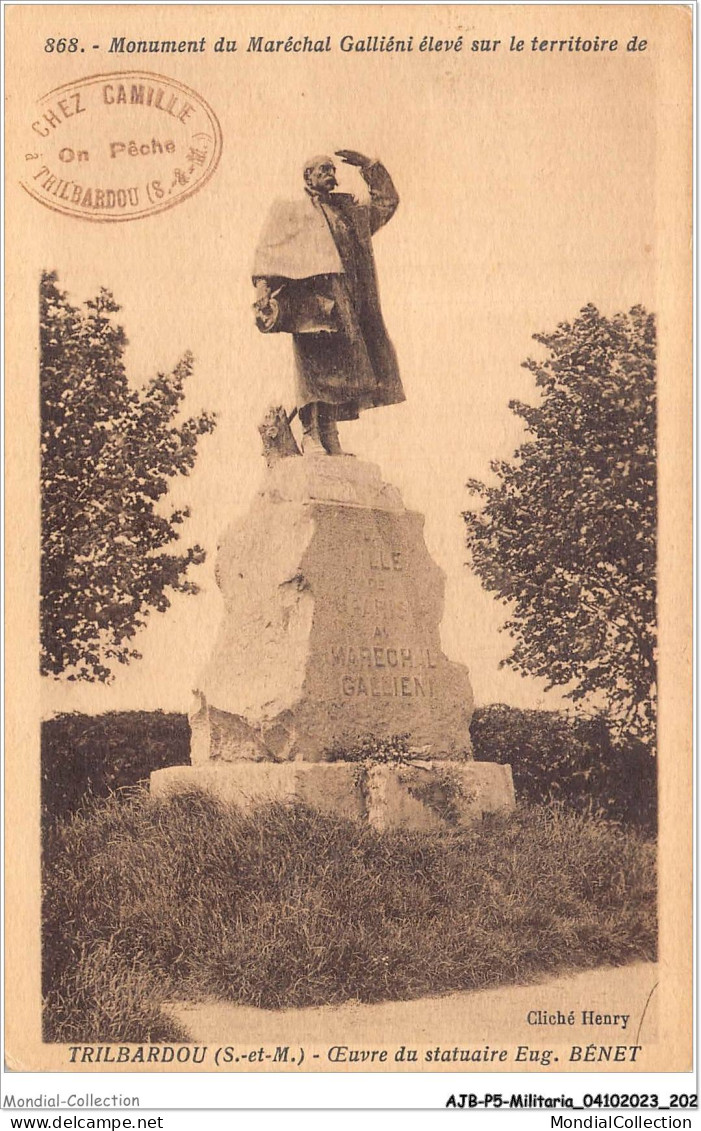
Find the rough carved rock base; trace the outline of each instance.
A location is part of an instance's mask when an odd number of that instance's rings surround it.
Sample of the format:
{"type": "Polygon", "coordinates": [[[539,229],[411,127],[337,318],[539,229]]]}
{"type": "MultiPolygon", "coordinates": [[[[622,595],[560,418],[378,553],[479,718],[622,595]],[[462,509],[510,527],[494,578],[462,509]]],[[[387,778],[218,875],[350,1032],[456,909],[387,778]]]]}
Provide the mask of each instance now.
{"type": "Polygon", "coordinates": [[[384,739],[398,733],[408,734],[411,747],[432,758],[467,757],[470,753],[469,725],[474,704],[467,668],[448,660],[441,649],[439,627],[443,612],[444,574],[428,555],[423,536],[423,516],[406,510],[396,489],[382,481],[378,467],[349,457],[286,458],[267,472],[264,487],[246,516],[228,529],[218,550],[217,577],[226,606],[212,657],[199,683],[192,718],[192,762],[327,760],[329,747],[371,734],[384,739]]]}

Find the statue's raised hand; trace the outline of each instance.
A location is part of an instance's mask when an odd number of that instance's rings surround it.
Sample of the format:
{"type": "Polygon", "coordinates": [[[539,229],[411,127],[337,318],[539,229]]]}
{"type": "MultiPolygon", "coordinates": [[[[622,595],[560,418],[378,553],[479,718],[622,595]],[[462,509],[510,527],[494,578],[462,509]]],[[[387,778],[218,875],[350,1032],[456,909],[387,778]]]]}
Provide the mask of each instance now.
{"type": "Polygon", "coordinates": [[[341,158],[347,164],[360,167],[365,167],[374,163],[372,159],[356,151],[343,149],[335,151],[335,155],[341,158]]]}

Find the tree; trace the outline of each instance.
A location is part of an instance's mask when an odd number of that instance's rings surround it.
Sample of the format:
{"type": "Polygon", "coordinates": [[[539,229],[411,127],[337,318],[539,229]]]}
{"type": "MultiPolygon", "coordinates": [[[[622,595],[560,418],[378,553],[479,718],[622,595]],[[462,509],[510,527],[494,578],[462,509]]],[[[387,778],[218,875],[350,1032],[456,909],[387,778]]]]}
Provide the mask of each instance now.
{"type": "Polygon", "coordinates": [[[655,727],[656,667],[656,462],[655,318],[639,306],[608,319],[588,304],[573,322],[561,322],[553,333],[533,335],[550,353],[545,361],[525,361],[543,395],[537,407],[512,400],[510,407],[524,422],[529,437],[510,461],[496,460],[490,465],[499,482],[492,487],[472,479],[467,486],[482,506],[464,513],[471,564],[485,587],[510,608],[505,628],[516,641],[504,663],[523,673],[546,678],[549,686],[562,685],[573,700],[589,700],[606,709],[614,734],[653,744],[655,727]]]}
{"type": "Polygon", "coordinates": [[[197,593],[198,587],[186,577],[190,566],[203,562],[205,553],[197,544],[178,554],[165,550],[179,536],[176,529],[189,515],[187,508],[159,514],[155,505],[167,493],[171,477],[188,474],[194,465],[199,437],[213,430],[215,417],[206,412],[176,424],[175,419],[194,360],[187,353],[169,374],[158,373],[143,389],[130,386],[122,360],[127,341],[123,329],[111,318],[120,309],[107,289],[77,309],[58,287],[56,273],[43,273],[40,290],[41,485],[42,492],[41,619],[41,672],[70,679],[109,680],[113,662],[126,663],[140,655],[130,643],[153,609],[164,612],[170,605],[168,592],[197,593]]]}

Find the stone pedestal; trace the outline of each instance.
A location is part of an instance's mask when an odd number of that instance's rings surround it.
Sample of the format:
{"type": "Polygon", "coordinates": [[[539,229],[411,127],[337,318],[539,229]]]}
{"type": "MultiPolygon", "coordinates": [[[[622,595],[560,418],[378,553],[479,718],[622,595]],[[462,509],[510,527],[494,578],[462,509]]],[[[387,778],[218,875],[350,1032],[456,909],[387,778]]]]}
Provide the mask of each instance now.
{"type": "Polygon", "coordinates": [[[467,668],[448,660],[441,649],[439,627],[443,612],[444,574],[428,555],[423,536],[423,516],[405,509],[397,489],[383,482],[378,468],[349,456],[284,458],[266,472],[263,486],[246,516],[228,529],[218,550],[217,578],[224,600],[224,614],[210,662],[200,678],[192,720],[191,765],[151,775],[156,793],[201,784],[229,798],[295,797],[388,827],[397,821],[377,816],[381,809],[406,812],[398,823],[431,828],[451,807],[439,797],[452,766],[470,781],[452,777],[455,796],[462,796],[465,814],[514,804],[509,769],[472,762],[469,730],[473,701],[467,668]],[[338,761],[341,751],[371,735],[381,741],[404,734],[412,758],[424,760],[425,770],[394,765],[369,769],[338,761]],[[417,825],[416,804],[426,811],[417,825]]]}

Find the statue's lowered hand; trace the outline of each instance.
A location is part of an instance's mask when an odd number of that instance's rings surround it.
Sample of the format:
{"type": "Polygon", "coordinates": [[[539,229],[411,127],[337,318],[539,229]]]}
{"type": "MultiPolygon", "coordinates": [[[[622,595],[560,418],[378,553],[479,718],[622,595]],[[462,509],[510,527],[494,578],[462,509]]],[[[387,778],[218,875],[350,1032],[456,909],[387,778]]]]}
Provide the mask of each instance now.
{"type": "Polygon", "coordinates": [[[278,320],[279,312],[279,305],[275,297],[279,293],[282,288],[279,288],[272,293],[263,293],[256,301],[253,306],[257,328],[262,332],[267,333],[274,329],[278,320]]]}
{"type": "Polygon", "coordinates": [[[364,167],[373,164],[373,160],[362,154],[357,151],[342,149],[335,151],[335,155],[341,158],[347,164],[360,167],[364,167]]]}

